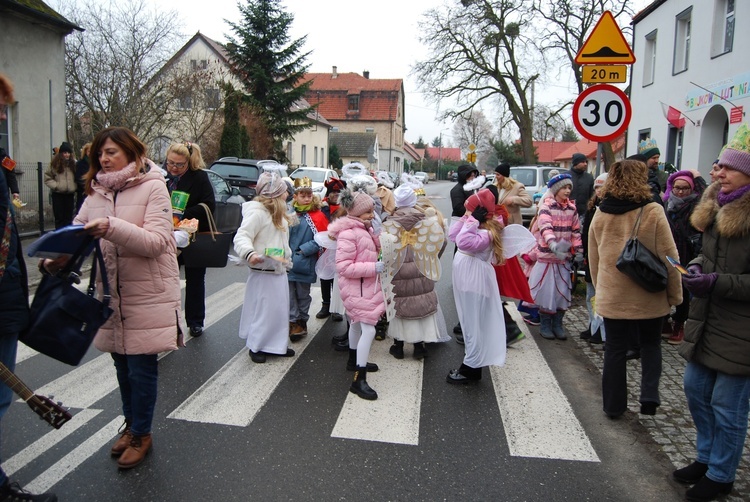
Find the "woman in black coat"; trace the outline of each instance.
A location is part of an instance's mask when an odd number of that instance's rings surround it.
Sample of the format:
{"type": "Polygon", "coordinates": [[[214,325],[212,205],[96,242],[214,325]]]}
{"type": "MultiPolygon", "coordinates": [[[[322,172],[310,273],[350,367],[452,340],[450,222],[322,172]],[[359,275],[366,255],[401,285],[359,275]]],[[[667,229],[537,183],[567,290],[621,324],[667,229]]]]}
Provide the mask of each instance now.
{"type": "MultiPolygon", "coordinates": [[[[181,219],[197,219],[199,223],[199,231],[209,231],[208,216],[200,203],[206,204],[213,213],[215,209],[215,198],[212,186],[207,174],[203,170],[205,164],[202,158],[199,146],[193,143],[173,143],[167,151],[166,167],[167,171],[167,186],[171,195],[175,190],[189,194],[189,196],[181,219]]],[[[202,336],[205,317],[205,267],[185,267],[185,320],[193,337],[202,336]]],[[[179,256],[178,260],[182,265],[182,260],[179,256]]]]}

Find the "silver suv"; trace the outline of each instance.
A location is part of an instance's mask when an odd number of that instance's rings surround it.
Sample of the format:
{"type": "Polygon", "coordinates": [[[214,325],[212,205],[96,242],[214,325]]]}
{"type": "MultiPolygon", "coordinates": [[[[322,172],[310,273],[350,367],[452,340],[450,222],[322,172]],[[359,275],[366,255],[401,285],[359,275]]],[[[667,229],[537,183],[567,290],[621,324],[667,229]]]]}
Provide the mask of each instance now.
{"type": "MultiPolygon", "coordinates": [[[[540,197],[546,190],[546,186],[550,176],[550,171],[556,170],[560,173],[567,172],[567,170],[552,166],[539,166],[518,166],[510,168],[510,177],[524,184],[527,191],[532,198],[538,193],[540,197]]],[[[521,208],[521,214],[524,222],[529,222],[534,216],[536,212],[536,203],[528,208],[521,208]]]]}

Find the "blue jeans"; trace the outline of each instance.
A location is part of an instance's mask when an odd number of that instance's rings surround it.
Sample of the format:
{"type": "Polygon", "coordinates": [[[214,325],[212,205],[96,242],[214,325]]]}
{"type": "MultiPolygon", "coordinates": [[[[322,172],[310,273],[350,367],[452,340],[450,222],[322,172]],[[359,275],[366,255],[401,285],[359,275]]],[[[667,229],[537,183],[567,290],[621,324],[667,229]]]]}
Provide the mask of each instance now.
{"type": "MultiPolygon", "coordinates": [[[[18,338],[17,334],[2,334],[0,337],[0,361],[7,366],[10,371],[14,371],[17,351],[17,342],[18,338]]],[[[0,383],[0,421],[8,409],[13,399],[13,391],[4,383],[0,383]]],[[[4,471],[0,467],[0,486],[7,482],[7,477],[4,471]]]]}
{"type": "Polygon", "coordinates": [[[118,380],[122,403],[122,409],[125,419],[130,424],[132,435],[143,435],[150,434],[157,395],[158,363],[157,354],[137,355],[127,355],[112,353],[118,380]]]}
{"type": "Polygon", "coordinates": [[[689,361],[684,374],[684,388],[689,408],[697,430],[697,462],[708,464],[709,468],[706,476],[715,482],[724,483],[734,482],[737,467],[741,458],[748,426],[748,414],[750,410],[750,376],[736,376],[723,373],[689,361]]]}

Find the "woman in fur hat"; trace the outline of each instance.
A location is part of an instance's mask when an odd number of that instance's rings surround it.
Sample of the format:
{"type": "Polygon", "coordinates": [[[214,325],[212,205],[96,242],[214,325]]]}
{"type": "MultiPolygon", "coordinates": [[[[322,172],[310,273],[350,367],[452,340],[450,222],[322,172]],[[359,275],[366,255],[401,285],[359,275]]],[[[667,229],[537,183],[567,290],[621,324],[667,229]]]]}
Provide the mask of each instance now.
{"type": "Polygon", "coordinates": [[[462,328],[465,346],[465,357],[460,367],[449,371],[445,381],[452,384],[465,384],[478,381],[482,376],[482,367],[492,365],[501,366],[505,363],[506,349],[505,341],[498,333],[503,333],[505,328],[502,303],[491,262],[500,263],[504,261],[502,245],[502,224],[494,218],[496,198],[489,189],[482,189],[467,198],[465,204],[466,214],[450,226],[449,237],[458,248],[452,267],[453,292],[459,319],[462,328]]]}
{"type": "Polygon", "coordinates": [[[50,165],[44,174],[45,185],[50,188],[56,229],[70,225],[73,219],[75,207],[75,194],[77,189],[76,176],[76,163],[73,157],[73,147],[67,142],[63,142],[54,156],[50,165]]]}
{"type": "Polygon", "coordinates": [[[743,123],[734,137],[720,155],[717,179],[706,191],[691,217],[691,225],[703,231],[702,253],[688,265],[689,275],[683,276],[683,283],[693,296],[685,329],[684,341],[677,350],[688,361],[684,377],[684,386],[689,408],[697,430],[697,453],[695,462],[673,473],[674,480],[694,486],[686,491],[687,501],[707,501],[732,491],[737,468],[742,456],[747,433],[750,398],[750,293],[750,190],[750,129],[743,123]]]}

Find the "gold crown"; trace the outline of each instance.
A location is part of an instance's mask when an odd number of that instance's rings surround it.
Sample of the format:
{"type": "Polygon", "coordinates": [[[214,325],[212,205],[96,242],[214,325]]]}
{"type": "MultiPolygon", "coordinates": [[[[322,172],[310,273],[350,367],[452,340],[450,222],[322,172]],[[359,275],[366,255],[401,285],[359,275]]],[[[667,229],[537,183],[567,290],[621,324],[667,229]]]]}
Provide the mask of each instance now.
{"type": "Polygon", "coordinates": [[[312,189],[312,183],[310,177],[302,177],[294,179],[294,185],[295,191],[306,189],[312,189]]]}

